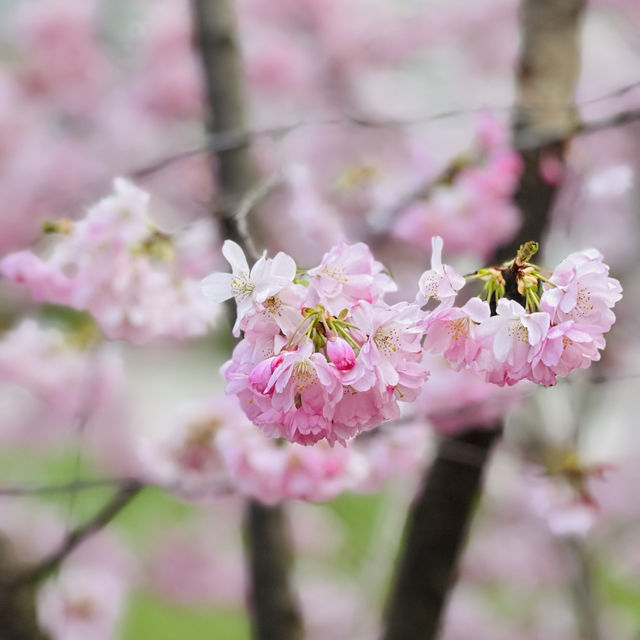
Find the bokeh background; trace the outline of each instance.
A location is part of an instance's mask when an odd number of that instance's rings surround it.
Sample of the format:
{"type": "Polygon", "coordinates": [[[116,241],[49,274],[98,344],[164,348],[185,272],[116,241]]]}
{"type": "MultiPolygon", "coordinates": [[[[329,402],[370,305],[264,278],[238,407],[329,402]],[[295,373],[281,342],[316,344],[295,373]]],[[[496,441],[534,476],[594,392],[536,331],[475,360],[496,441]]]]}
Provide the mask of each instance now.
{"type": "MultiPolygon", "coordinates": [[[[489,165],[495,148],[508,149],[519,38],[518,1],[406,0],[239,0],[235,3],[244,64],[248,129],[256,132],[250,149],[260,174],[275,181],[248,221],[258,245],[290,253],[301,266],[313,266],[338,238],[367,242],[401,285],[396,299],[414,298],[418,275],[428,266],[432,234],[440,233],[461,273],[479,267],[517,228],[519,214],[509,203],[513,185],[482,205],[464,200],[451,184],[397,206],[420,185],[438,178],[459,154],[479,153],[489,165]]],[[[638,327],[640,124],[631,123],[576,137],[559,178],[549,166],[549,179],[560,183],[540,261],[552,268],[570,251],[597,246],[626,291],[601,362],[550,389],[518,388],[507,398],[479,391],[479,406],[509,408],[506,434],[493,459],[443,631],[443,639],[640,639],[639,428],[640,335],[638,327]],[[586,483],[589,500],[575,488],[575,469],[586,483]]],[[[27,248],[46,253],[56,241],[42,232],[44,221],[82,218],[90,205],[111,192],[113,177],[124,176],[151,194],[151,215],[161,230],[178,238],[186,272],[195,282],[213,269],[226,269],[220,254],[222,233],[213,216],[220,194],[206,149],[204,84],[187,0],[1,0],[0,15],[0,257],[27,248]]],[[[4,562],[16,567],[36,562],[107,499],[113,487],[5,496],[1,489],[54,487],[78,480],[121,478],[141,473],[140,448],[185,422],[184,416],[224,391],[219,369],[234,342],[223,310],[210,310],[212,329],[201,337],[151,336],[140,345],[116,338],[95,346],[95,326],[87,314],[34,300],[24,287],[0,278],[0,530],[4,562]]],[[[97,592],[97,600],[115,602],[117,625],[103,636],[123,639],[248,638],[242,523],[245,498],[237,492],[189,501],[164,489],[149,487],[105,530],[80,547],[68,563],[119,566],[127,597],[97,592]]],[[[462,394],[474,386],[433,363],[432,388],[397,428],[411,427],[418,433],[364,456],[385,458],[382,475],[325,503],[286,502],[295,555],[294,580],[307,622],[307,638],[373,638],[408,507],[442,430],[441,413],[455,412],[462,394]]],[[[593,0],[585,13],[581,39],[581,68],[575,102],[582,122],[640,108],[640,6],[632,0],[593,0]]]]}

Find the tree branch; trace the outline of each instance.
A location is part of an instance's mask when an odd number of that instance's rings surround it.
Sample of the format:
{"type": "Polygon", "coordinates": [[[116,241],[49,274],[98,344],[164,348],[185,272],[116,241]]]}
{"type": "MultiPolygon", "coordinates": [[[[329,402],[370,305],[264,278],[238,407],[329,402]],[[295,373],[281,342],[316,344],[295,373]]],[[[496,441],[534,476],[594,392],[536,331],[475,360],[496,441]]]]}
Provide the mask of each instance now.
{"type": "MultiPolygon", "coordinates": [[[[209,152],[215,153],[240,149],[247,147],[257,140],[264,138],[277,138],[306,127],[339,126],[348,124],[375,129],[408,127],[422,123],[436,121],[456,116],[484,113],[499,110],[511,110],[504,108],[486,108],[478,107],[474,109],[444,112],[419,119],[397,120],[374,120],[356,119],[348,117],[302,121],[276,127],[251,130],[247,129],[220,131],[209,136],[203,143],[161,158],[149,164],[125,173],[132,179],[141,179],[153,174],[183,159],[209,152]]],[[[514,142],[514,148],[524,151],[566,141],[577,135],[584,135],[637,122],[640,118],[640,108],[620,111],[608,116],[593,120],[577,122],[573,128],[560,137],[556,135],[536,136],[530,132],[522,135],[519,141],[514,142]]],[[[416,197],[431,184],[431,179],[416,191],[416,197]]],[[[589,104],[610,97],[605,96],[582,103],[589,104]]],[[[540,106],[535,109],[544,110],[549,109],[540,106]]],[[[633,87],[640,85],[636,82],[633,87]]]]}
{"type": "Polygon", "coordinates": [[[105,479],[85,480],[77,480],[57,485],[25,486],[0,486],[0,497],[21,497],[47,495],[70,493],[81,490],[87,490],[106,487],[126,485],[133,480],[126,478],[122,479],[110,478],[105,479]]]}
{"type": "MultiPolygon", "coordinates": [[[[195,42],[201,59],[207,91],[208,112],[207,131],[213,136],[238,136],[237,145],[221,145],[218,139],[214,167],[224,201],[238,202],[254,185],[256,173],[247,146],[248,139],[245,131],[245,102],[242,81],[243,73],[239,45],[237,39],[233,3],[229,0],[193,0],[195,42]]],[[[249,251],[246,240],[241,235],[237,224],[233,217],[233,208],[229,207],[219,216],[225,237],[233,240],[245,247],[245,252],[249,251]]]]}
{"type": "Polygon", "coordinates": [[[16,589],[5,584],[0,584],[0,640],[46,640],[45,636],[39,628],[37,622],[37,617],[35,609],[35,596],[33,587],[26,589],[16,589]]]}
{"type": "Polygon", "coordinates": [[[31,585],[38,582],[56,569],[72,551],[76,549],[82,542],[111,522],[143,489],[144,485],[132,480],[122,487],[92,518],[69,533],[60,548],[44,559],[40,563],[14,578],[10,583],[13,588],[31,585]]]}

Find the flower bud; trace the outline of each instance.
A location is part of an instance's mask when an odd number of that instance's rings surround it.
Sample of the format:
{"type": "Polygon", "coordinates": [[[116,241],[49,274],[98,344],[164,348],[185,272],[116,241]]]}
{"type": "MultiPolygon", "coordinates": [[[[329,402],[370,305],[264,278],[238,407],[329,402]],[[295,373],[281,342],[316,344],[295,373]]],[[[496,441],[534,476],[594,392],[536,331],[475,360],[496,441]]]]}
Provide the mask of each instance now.
{"type": "MultiPolygon", "coordinates": [[[[283,360],[283,356],[279,355],[264,360],[254,367],[249,376],[249,383],[258,393],[265,394],[270,378],[274,371],[283,360]]],[[[271,395],[272,391],[271,392],[267,395],[271,395]]]]}
{"type": "Polygon", "coordinates": [[[327,354],[331,362],[340,370],[349,370],[354,367],[356,357],[353,349],[343,338],[331,338],[326,344],[327,354]]]}

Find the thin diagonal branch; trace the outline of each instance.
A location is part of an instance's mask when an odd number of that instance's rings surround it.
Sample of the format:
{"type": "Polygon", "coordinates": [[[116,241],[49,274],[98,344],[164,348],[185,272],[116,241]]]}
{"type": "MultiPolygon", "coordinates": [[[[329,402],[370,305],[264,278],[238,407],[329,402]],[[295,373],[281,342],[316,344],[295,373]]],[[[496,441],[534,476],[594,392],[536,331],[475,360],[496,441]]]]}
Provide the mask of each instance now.
{"type": "Polygon", "coordinates": [[[58,568],[65,558],[85,540],[108,524],[141,492],[144,486],[136,481],[130,481],[125,485],[90,519],[70,532],[66,537],[60,548],[47,557],[37,565],[19,575],[11,581],[13,587],[22,587],[36,583],[58,568]]]}
{"type": "Polygon", "coordinates": [[[101,479],[83,480],[79,479],[74,481],[56,485],[24,486],[0,486],[0,497],[23,497],[62,494],[77,491],[109,487],[127,485],[133,481],[129,478],[115,479],[117,478],[105,478],[101,479]]]}
{"type": "MultiPolygon", "coordinates": [[[[245,129],[220,131],[211,135],[202,143],[158,159],[147,165],[125,172],[131,179],[141,179],[153,174],[181,160],[208,152],[216,153],[242,149],[263,138],[278,138],[306,127],[311,127],[351,125],[375,129],[408,127],[418,124],[445,119],[455,116],[486,113],[496,109],[478,107],[473,109],[444,112],[420,119],[394,120],[370,120],[345,117],[328,119],[306,120],[270,128],[249,130],[245,129]]],[[[514,143],[514,148],[524,151],[564,141],[578,135],[583,135],[630,124],[640,120],[640,108],[619,111],[598,119],[576,122],[574,127],[561,137],[556,135],[536,136],[530,132],[514,143]]],[[[556,110],[558,107],[535,107],[530,112],[556,110]]],[[[601,97],[584,103],[589,104],[605,98],[601,97]]],[[[426,183],[417,192],[423,191],[430,183],[426,183]]],[[[640,86],[640,81],[631,86],[640,86]]]]}

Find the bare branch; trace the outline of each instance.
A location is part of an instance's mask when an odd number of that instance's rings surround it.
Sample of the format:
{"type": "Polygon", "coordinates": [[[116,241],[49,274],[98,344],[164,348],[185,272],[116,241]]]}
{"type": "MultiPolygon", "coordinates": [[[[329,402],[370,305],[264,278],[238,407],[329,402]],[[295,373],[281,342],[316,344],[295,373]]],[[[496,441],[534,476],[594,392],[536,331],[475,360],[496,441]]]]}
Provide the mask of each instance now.
{"type": "Polygon", "coordinates": [[[247,225],[247,218],[249,214],[281,181],[281,177],[277,174],[272,174],[261,180],[250,190],[246,194],[242,199],[234,215],[236,226],[245,246],[250,254],[254,256],[258,256],[258,251],[255,246],[247,225]]]}
{"type": "MultiPolygon", "coordinates": [[[[513,107],[477,107],[470,109],[451,110],[420,118],[400,120],[380,120],[357,118],[347,116],[327,119],[303,120],[284,125],[262,129],[249,130],[244,129],[221,131],[211,135],[203,143],[162,158],[142,167],[126,172],[127,176],[133,179],[142,179],[184,159],[209,152],[217,153],[246,148],[259,139],[266,138],[276,139],[303,128],[350,125],[372,129],[409,127],[461,116],[500,111],[511,112],[513,107]]],[[[640,119],[640,108],[625,110],[597,120],[577,122],[573,128],[560,138],[556,135],[552,136],[525,136],[513,145],[516,149],[525,150],[564,140],[573,136],[629,124],[640,119]]],[[[640,85],[640,81],[604,95],[581,103],[586,105],[606,100],[612,97],[625,94],[640,85]]],[[[559,107],[551,105],[539,105],[530,107],[530,112],[544,112],[557,111],[559,107]]]]}
{"type": "Polygon", "coordinates": [[[123,486],[92,518],[69,533],[60,548],[47,557],[39,564],[14,578],[10,584],[14,587],[21,587],[36,583],[51,573],[63,562],[66,557],[86,539],[107,525],[141,492],[144,486],[133,480],[123,486]]]}
{"type": "Polygon", "coordinates": [[[129,478],[123,478],[121,479],[111,478],[100,479],[84,480],[79,479],[74,481],[57,485],[23,486],[0,486],[0,497],[21,497],[51,495],[68,493],[72,493],[76,491],[118,486],[125,486],[133,481],[129,478]]]}

